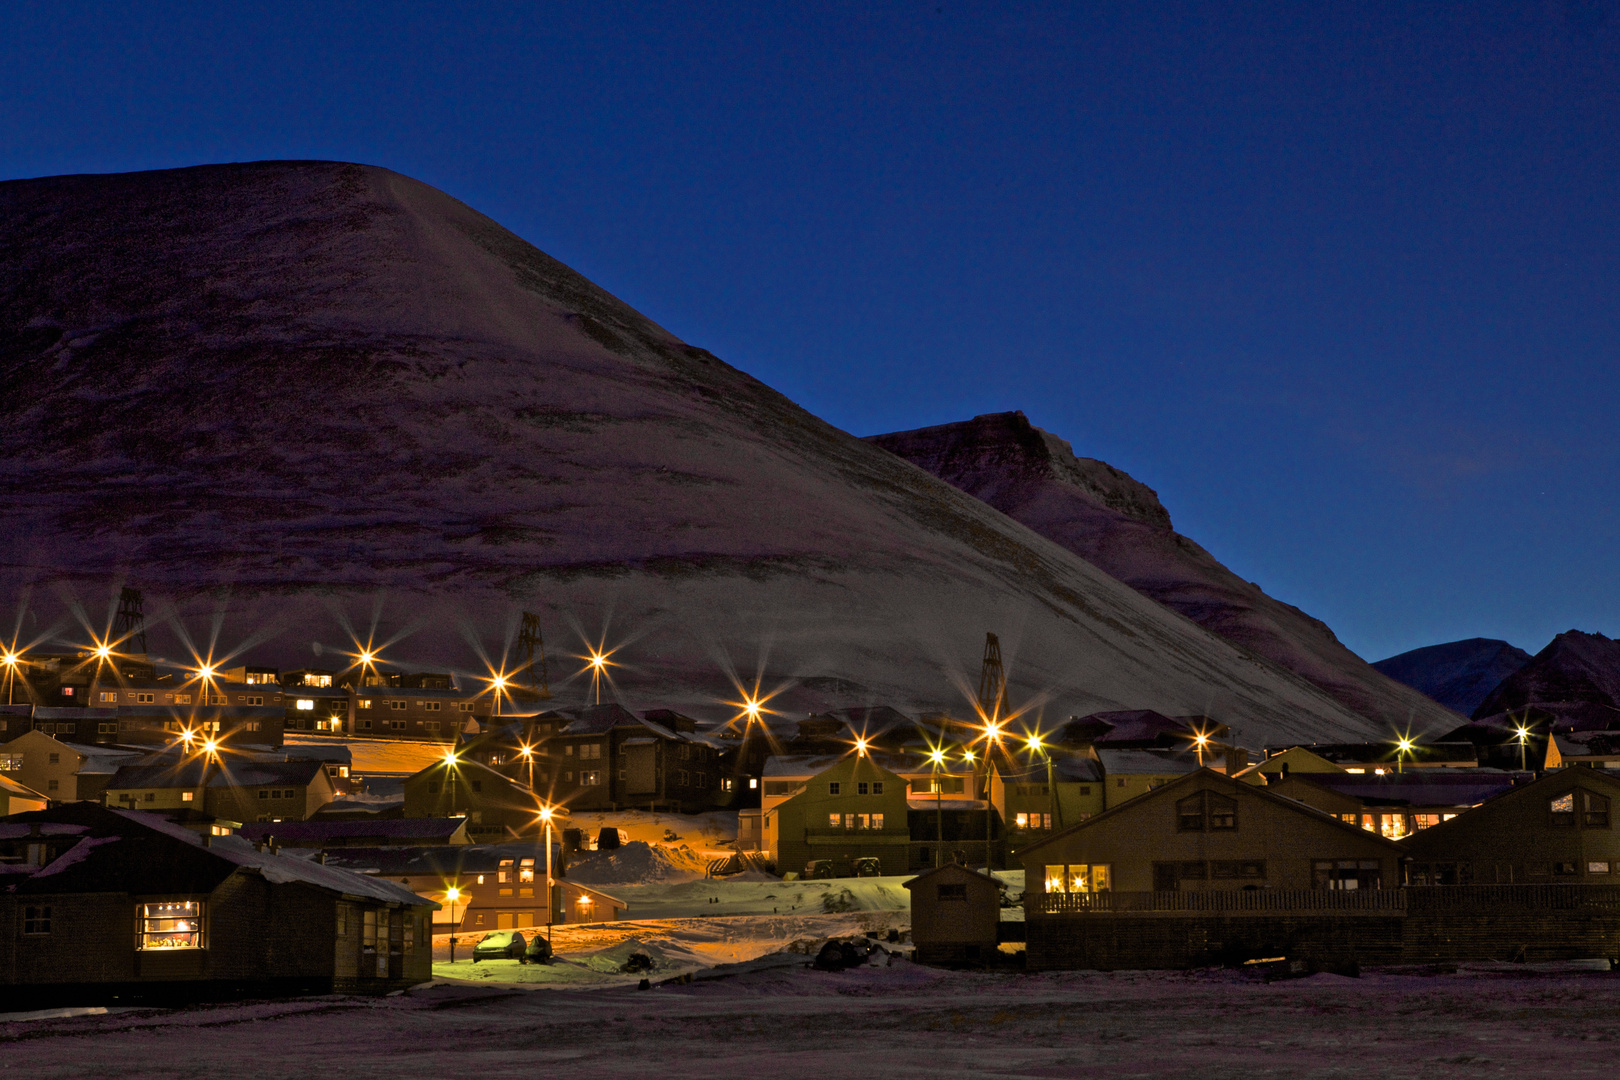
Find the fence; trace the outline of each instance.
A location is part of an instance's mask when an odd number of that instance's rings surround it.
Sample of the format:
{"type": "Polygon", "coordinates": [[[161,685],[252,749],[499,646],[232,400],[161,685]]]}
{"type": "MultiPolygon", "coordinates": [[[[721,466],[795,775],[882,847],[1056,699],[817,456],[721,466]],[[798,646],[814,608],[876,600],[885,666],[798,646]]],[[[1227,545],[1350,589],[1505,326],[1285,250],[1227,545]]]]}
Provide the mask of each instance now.
{"type": "Polygon", "coordinates": [[[1230,890],[1147,892],[1042,893],[1039,915],[1166,912],[1217,913],[1268,912],[1272,913],[1313,911],[1398,913],[1407,910],[1407,890],[1230,890]]]}

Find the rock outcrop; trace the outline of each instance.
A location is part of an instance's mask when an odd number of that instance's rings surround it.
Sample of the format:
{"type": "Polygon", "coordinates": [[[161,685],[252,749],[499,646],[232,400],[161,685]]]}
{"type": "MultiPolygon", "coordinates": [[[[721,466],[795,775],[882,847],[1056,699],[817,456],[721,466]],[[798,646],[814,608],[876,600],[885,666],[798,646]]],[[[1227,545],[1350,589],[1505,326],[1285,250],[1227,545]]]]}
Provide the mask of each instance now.
{"type": "Polygon", "coordinates": [[[1340,643],[1327,625],[1233,574],[1198,544],[1173,530],[1168,513],[1150,488],[1104,462],[1077,457],[1067,441],[1031,425],[1022,412],[982,415],[969,421],[870,437],[873,442],[980,499],[1157,602],[1256,655],[1302,677],[1375,724],[1381,738],[1391,730],[1448,730],[1459,718],[1425,696],[1382,675],[1340,643]]]}
{"type": "Polygon", "coordinates": [[[1495,687],[1473,711],[1476,720],[1531,707],[1554,718],[1561,727],[1572,722],[1581,727],[1620,725],[1620,642],[1603,635],[1572,630],[1559,635],[1527,663],[1495,687]]]}

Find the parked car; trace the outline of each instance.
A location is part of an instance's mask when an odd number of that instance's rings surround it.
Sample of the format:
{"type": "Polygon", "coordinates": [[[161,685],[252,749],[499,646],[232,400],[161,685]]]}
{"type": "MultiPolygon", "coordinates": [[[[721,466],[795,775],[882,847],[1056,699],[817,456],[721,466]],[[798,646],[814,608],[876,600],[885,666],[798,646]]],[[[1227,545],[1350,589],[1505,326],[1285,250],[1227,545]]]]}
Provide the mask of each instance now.
{"type": "Polygon", "coordinates": [[[529,963],[548,964],[552,961],[552,948],[550,942],[543,936],[537,933],[529,940],[526,951],[526,958],[529,963]]]}
{"type": "Polygon", "coordinates": [[[499,931],[486,935],[473,949],[473,962],[492,959],[515,959],[521,963],[526,962],[527,943],[522,933],[513,931],[499,931]]]}
{"type": "Polygon", "coordinates": [[[803,876],[805,880],[822,879],[829,879],[834,877],[834,866],[832,860],[811,860],[806,866],[803,876]]]}
{"type": "Polygon", "coordinates": [[[874,877],[882,875],[881,861],[874,857],[861,857],[853,860],[853,869],[855,877],[874,877]]]}

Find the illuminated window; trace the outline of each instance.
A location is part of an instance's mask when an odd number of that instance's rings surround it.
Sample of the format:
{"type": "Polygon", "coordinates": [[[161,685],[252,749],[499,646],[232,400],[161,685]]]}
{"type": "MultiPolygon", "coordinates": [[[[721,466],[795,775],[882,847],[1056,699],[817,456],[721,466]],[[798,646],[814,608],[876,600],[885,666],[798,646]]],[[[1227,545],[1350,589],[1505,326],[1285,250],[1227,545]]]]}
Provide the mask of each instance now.
{"type": "Polygon", "coordinates": [[[582,771],[580,775],[580,784],[583,786],[601,786],[601,775],[600,771],[594,770],[582,771]]]}
{"type": "Polygon", "coordinates": [[[884,827],[884,819],[885,815],[882,813],[875,813],[871,815],[871,828],[875,830],[882,830],[884,827]]]}
{"type": "Polygon", "coordinates": [[[532,883],[535,879],[535,860],[531,858],[523,858],[519,865],[519,874],[518,878],[519,882],[532,883]]]}
{"type": "Polygon", "coordinates": [[[1549,808],[1551,824],[1555,827],[1572,827],[1575,823],[1574,794],[1570,793],[1549,800],[1549,808]]]}
{"type": "Polygon", "coordinates": [[[188,791],[183,791],[181,797],[183,802],[190,802],[194,801],[194,792],[188,791]]]}
{"type": "Polygon", "coordinates": [[[832,813],[828,815],[829,817],[829,828],[840,828],[842,821],[842,815],[836,813],[832,813]]]}
{"type": "MultiPolygon", "coordinates": [[[[1313,886],[1318,889],[1340,891],[1381,888],[1380,863],[1376,860],[1318,860],[1313,863],[1313,886]]],[[[1450,884],[1455,884],[1455,864],[1447,864],[1452,866],[1450,884]]]]}
{"type": "Polygon", "coordinates": [[[315,708],[315,703],[313,699],[305,699],[301,698],[295,700],[295,709],[303,711],[311,711],[315,708]]]}
{"type": "Polygon", "coordinates": [[[373,699],[361,699],[357,701],[357,707],[361,709],[370,709],[373,705],[373,699]]]}
{"type": "Polygon", "coordinates": [[[1611,871],[1611,863],[1608,861],[1589,861],[1587,864],[1587,873],[1593,875],[1608,875],[1611,871]]]}
{"type": "Polygon", "coordinates": [[[201,902],[182,902],[144,904],[139,906],[139,927],[137,948],[144,951],[204,949],[203,908],[201,902]]]}

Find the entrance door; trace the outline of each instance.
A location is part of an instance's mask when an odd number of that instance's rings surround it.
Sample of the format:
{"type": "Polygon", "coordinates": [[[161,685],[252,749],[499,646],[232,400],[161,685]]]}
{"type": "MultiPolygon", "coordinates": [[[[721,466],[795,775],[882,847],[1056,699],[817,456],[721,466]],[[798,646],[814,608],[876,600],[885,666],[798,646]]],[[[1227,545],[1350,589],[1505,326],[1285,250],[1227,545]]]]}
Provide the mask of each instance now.
{"type": "Polygon", "coordinates": [[[1172,863],[1155,863],[1153,868],[1154,872],[1154,880],[1153,889],[1157,892],[1164,892],[1179,891],[1179,864],[1171,862],[1172,863]]]}

